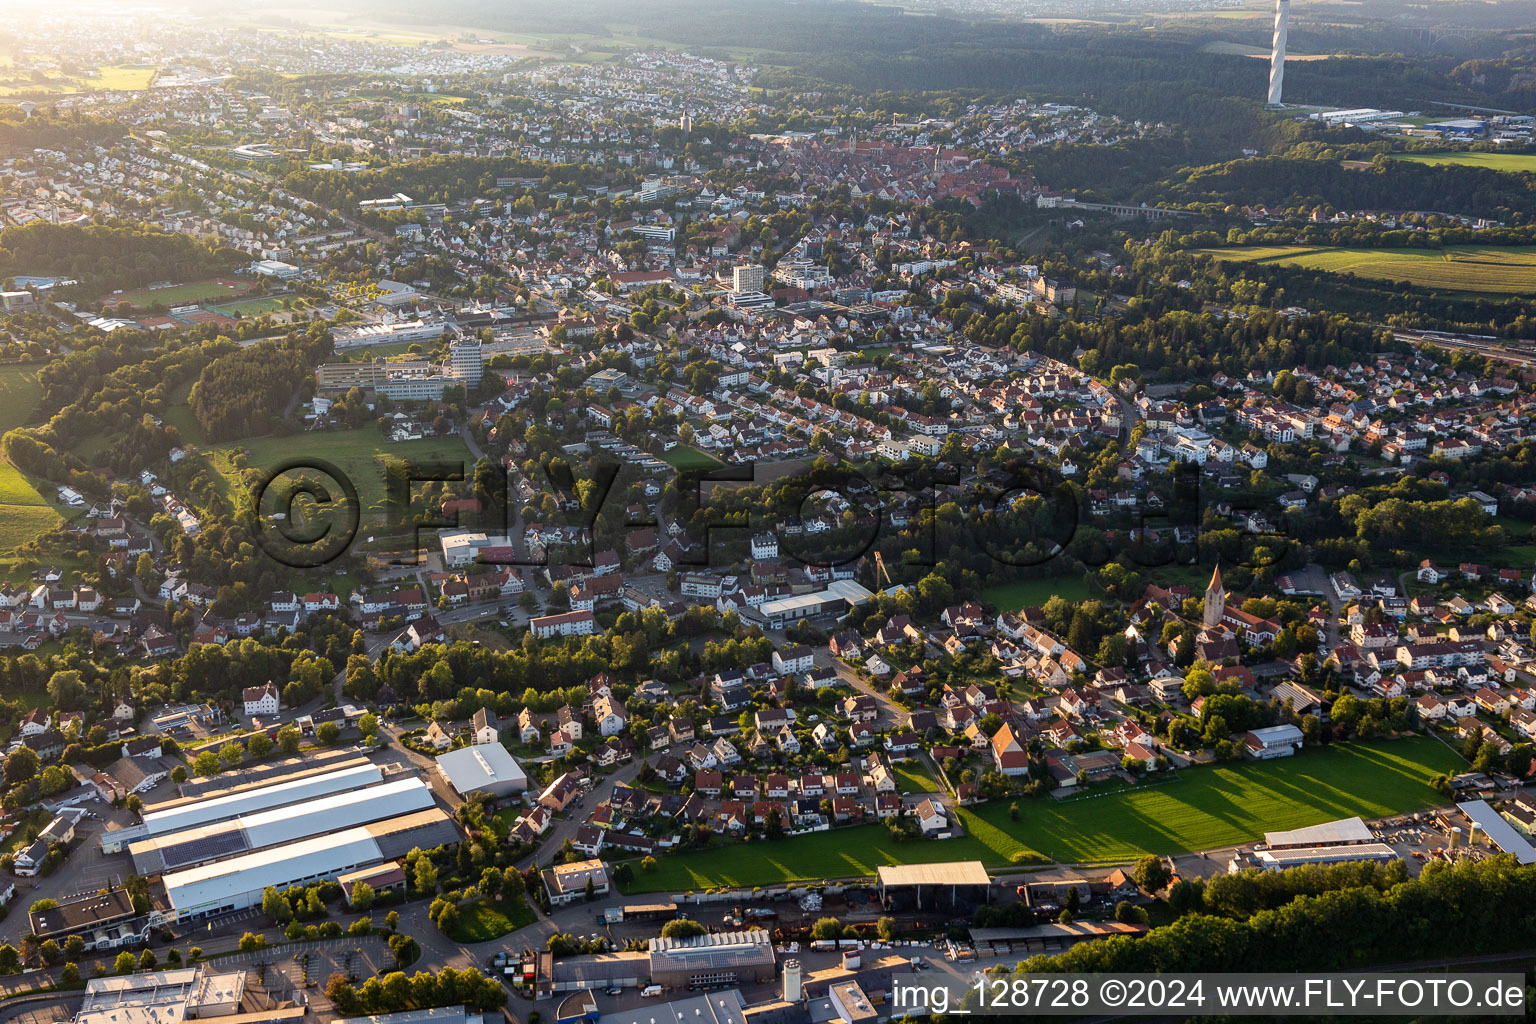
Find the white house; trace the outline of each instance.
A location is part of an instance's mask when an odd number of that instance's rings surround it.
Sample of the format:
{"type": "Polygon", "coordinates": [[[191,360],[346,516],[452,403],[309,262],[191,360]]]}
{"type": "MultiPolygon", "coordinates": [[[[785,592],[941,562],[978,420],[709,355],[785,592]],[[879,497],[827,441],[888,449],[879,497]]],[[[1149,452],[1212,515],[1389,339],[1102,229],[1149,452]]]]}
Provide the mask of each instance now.
{"type": "Polygon", "coordinates": [[[620,734],[627,726],[629,722],[624,707],[608,695],[597,697],[593,704],[593,715],[597,723],[599,734],[605,737],[620,734]]]}
{"type": "Polygon", "coordinates": [[[244,714],[248,716],[273,715],[279,711],[280,699],[277,687],[270,682],[261,686],[248,687],[243,690],[244,714]]]}

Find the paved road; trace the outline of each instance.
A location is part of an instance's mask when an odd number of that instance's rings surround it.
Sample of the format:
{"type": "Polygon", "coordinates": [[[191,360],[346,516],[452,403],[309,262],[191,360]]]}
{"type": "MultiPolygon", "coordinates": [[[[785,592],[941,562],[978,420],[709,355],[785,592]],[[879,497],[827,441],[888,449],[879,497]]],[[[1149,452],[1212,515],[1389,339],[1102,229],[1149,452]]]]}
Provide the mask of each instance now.
{"type": "Polygon", "coordinates": [[[595,782],[592,789],[569,809],[571,813],[564,819],[558,820],[533,851],[518,862],[520,866],[525,867],[534,862],[549,864],[568,838],[573,838],[577,830],[586,823],[587,810],[610,798],[615,787],[622,783],[631,783],[638,775],[643,760],[637,756],[634,760],[595,782]]]}

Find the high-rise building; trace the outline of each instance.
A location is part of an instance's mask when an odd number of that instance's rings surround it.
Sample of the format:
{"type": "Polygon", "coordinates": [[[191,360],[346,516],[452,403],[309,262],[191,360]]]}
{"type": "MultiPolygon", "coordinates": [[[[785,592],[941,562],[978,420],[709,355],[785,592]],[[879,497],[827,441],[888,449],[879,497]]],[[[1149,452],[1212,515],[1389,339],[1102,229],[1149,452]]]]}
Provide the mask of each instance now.
{"type": "Polygon", "coordinates": [[[458,380],[462,381],[467,388],[477,387],[483,377],[483,358],[481,342],[476,338],[466,337],[450,342],[449,375],[458,380]]]}
{"type": "Polygon", "coordinates": [[[1276,6],[1273,35],[1268,98],[1268,106],[1279,107],[1282,103],[1282,93],[1285,64],[1290,0],[1276,0],[1276,6]]]}
{"type": "Polygon", "coordinates": [[[736,265],[733,270],[733,292],[762,292],[765,284],[765,268],[759,264],[736,265]]]}

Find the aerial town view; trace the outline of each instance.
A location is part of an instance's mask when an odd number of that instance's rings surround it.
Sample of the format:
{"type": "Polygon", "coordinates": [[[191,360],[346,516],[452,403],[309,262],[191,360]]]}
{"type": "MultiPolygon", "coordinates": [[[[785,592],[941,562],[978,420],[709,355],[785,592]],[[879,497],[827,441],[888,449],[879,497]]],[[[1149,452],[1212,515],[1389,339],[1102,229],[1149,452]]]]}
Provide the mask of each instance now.
{"type": "Polygon", "coordinates": [[[378,0],[253,9],[223,0],[63,0],[65,6],[7,3],[0,33],[0,1024],[865,1024],[1034,1014],[1088,1020],[1527,1019],[1536,981],[1536,2],[1500,0],[378,0]]]}

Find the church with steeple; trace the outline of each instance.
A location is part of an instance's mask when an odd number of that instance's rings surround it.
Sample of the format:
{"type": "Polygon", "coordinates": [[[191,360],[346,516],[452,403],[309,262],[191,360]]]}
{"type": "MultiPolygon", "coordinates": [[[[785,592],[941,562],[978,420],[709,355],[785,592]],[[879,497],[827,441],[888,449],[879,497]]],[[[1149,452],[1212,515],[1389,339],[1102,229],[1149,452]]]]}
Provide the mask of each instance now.
{"type": "Polygon", "coordinates": [[[1225,613],[1225,595],[1218,563],[1214,570],[1204,596],[1203,624],[1207,627],[1213,627],[1222,623],[1225,613]]]}

